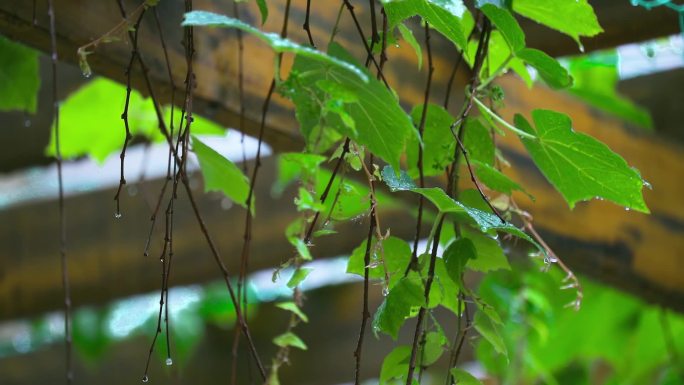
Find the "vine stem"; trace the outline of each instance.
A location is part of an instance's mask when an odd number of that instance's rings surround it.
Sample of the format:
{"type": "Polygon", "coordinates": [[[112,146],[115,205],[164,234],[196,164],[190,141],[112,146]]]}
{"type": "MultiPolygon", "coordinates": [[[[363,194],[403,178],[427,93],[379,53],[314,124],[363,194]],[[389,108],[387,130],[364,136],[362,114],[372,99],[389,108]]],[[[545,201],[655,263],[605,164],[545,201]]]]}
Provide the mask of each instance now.
{"type": "MultiPolygon", "coordinates": [[[[360,385],[360,374],[362,358],[362,353],[363,345],[367,323],[370,318],[370,314],[368,300],[369,283],[370,261],[372,246],[372,238],[377,226],[376,207],[374,184],[373,180],[369,178],[369,184],[371,189],[370,210],[370,222],[369,229],[366,241],[366,247],[364,257],[364,280],[362,317],[357,344],[354,354],[355,358],[355,385],[360,385]]],[[[372,168],[373,162],[373,156],[371,153],[369,160],[372,168]]]]}
{"type": "Polygon", "coordinates": [[[389,85],[383,73],[382,68],[373,55],[372,50],[367,43],[365,35],[361,27],[357,17],[354,11],[354,7],[349,0],[343,0],[343,3],[346,7],[352,18],[359,36],[366,51],[368,60],[372,62],[378,72],[378,76],[383,82],[385,86],[389,88],[389,85]]]}
{"type": "Polygon", "coordinates": [[[315,48],[315,44],[311,33],[310,26],[310,18],[311,0],[307,0],[306,3],[306,9],[305,20],[303,26],[303,28],[306,32],[310,45],[314,48],[315,48]]]}
{"type": "MultiPolygon", "coordinates": [[[[418,144],[418,155],[417,166],[419,173],[419,187],[425,188],[423,157],[424,158],[422,138],[423,139],[429,103],[431,86],[434,70],[432,54],[430,42],[430,29],[429,24],[426,20],[425,25],[425,40],[428,62],[428,72],[424,94],[423,108],[418,128],[419,134],[421,140],[418,144]]],[[[418,266],[417,248],[421,233],[422,220],[424,203],[424,197],[419,194],[418,211],[416,226],[416,231],[414,239],[412,255],[408,266],[405,271],[406,276],[411,269],[417,270],[418,266]]]]}
{"type": "Polygon", "coordinates": [[[58,199],[59,211],[59,250],[61,269],[62,284],[64,295],[63,299],[64,305],[64,329],[65,335],[64,339],[66,352],[65,366],[66,374],[66,383],[70,385],[73,381],[72,342],[72,333],[71,316],[72,308],[68,266],[68,260],[66,252],[66,222],[64,202],[63,173],[60,140],[59,117],[58,86],[57,66],[58,60],[55,17],[54,0],[48,0],[48,13],[50,25],[51,57],[52,81],[52,97],[55,141],[55,155],[57,167],[59,200],[58,199]]]}
{"type": "Polygon", "coordinates": [[[520,136],[528,139],[532,139],[536,140],[537,137],[524,131],[523,131],[507,122],[497,114],[490,109],[482,102],[476,97],[471,98],[482,110],[493,118],[498,122],[516,134],[520,136]]]}

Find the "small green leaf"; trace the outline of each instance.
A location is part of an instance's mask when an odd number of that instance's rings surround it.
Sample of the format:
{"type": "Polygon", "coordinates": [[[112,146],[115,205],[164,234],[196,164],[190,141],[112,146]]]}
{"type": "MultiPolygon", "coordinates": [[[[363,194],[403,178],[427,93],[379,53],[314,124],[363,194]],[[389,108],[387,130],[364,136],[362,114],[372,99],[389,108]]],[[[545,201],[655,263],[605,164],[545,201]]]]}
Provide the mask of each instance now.
{"type": "Polygon", "coordinates": [[[471,161],[479,161],[485,164],[492,165],[494,164],[495,156],[495,148],[490,131],[485,127],[479,119],[473,118],[467,118],[464,128],[463,144],[467,151],[471,161]]]}
{"type": "Polygon", "coordinates": [[[535,139],[520,138],[536,164],[547,178],[563,196],[572,209],[578,201],[589,200],[593,198],[606,199],[625,207],[643,212],[649,212],[643,199],[642,190],[644,182],[638,172],[627,164],[623,158],[609,149],[606,145],[590,136],[573,131],[571,119],[565,114],[547,110],[533,110],[532,115],[536,128],[532,127],[522,115],[516,115],[514,120],[517,127],[526,132],[535,135],[535,139]]]}
{"type": "MultiPolygon", "coordinates": [[[[212,191],[219,191],[236,203],[246,208],[246,202],[249,191],[249,182],[247,178],[235,164],[212,149],[193,136],[192,141],[193,149],[199,160],[200,166],[204,179],[204,186],[205,192],[212,191]]],[[[251,205],[252,216],[254,214],[254,201],[251,205]]]]}
{"type": "Polygon", "coordinates": [[[462,48],[466,46],[466,39],[462,23],[462,19],[467,12],[467,9],[461,0],[382,0],[383,5],[388,18],[389,29],[391,29],[408,18],[418,15],[428,22],[430,26],[438,31],[456,45],[462,48]]]}
{"type": "MultiPolygon", "coordinates": [[[[411,257],[411,250],[407,242],[397,237],[388,237],[382,241],[380,245],[374,240],[371,247],[369,278],[374,279],[384,279],[386,272],[392,283],[389,285],[390,289],[398,276],[399,278],[403,274],[407,267],[411,257]]],[[[361,245],[354,249],[349,259],[346,272],[352,274],[356,274],[362,277],[364,276],[364,260],[366,248],[366,241],[364,240],[361,245]]]]}
{"type": "Polygon", "coordinates": [[[477,257],[477,252],[473,243],[470,239],[465,238],[461,238],[450,244],[444,252],[443,257],[447,271],[451,279],[456,282],[461,282],[461,277],[466,265],[468,261],[477,257]]]}
{"type": "Polygon", "coordinates": [[[555,59],[543,52],[539,50],[531,48],[526,48],[516,53],[517,57],[536,69],[539,75],[551,88],[556,89],[566,88],[572,86],[572,78],[564,67],[555,59]]]}
{"type": "Polygon", "coordinates": [[[488,187],[493,190],[509,195],[511,195],[513,191],[524,191],[524,189],[517,183],[495,168],[489,165],[476,160],[471,161],[475,169],[478,179],[488,187]]]}
{"type": "Polygon", "coordinates": [[[584,36],[589,37],[594,36],[603,31],[599,24],[593,9],[587,0],[558,0],[550,1],[528,0],[514,0],[512,6],[514,11],[524,16],[568,35],[579,43],[579,37],[584,36]]]}
{"type": "Polygon", "coordinates": [[[242,30],[251,34],[268,44],[275,51],[279,53],[288,52],[307,57],[311,59],[343,69],[362,82],[367,82],[368,78],[367,74],[354,65],[330,56],[317,50],[297,44],[274,33],[267,33],[260,30],[237,19],[215,13],[203,11],[193,11],[185,14],[184,20],[181,26],[207,26],[212,27],[235,28],[242,30]]]}
{"type": "Polygon", "coordinates": [[[442,330],[437,331],[433,331],[426,334],[425,339],[424,353],[422,355],[420,364],[424,366],[429,366],[436,362],[440,358],[444,352],[445,348],[448,344],[447,340],[442,330]]]}
{"type": "Polygon", "coordinates": [[[324,210],[325,206],[318,200],[308,191],[304,188],[300,186],[298,196],[295,200],[295,204],[297,208],[297,211],[304,211],[311,210],[309,211],[319,212],[324,210]]]}
{"type": "Polygon", "coordinates": [[[308,275],[314,270],[310,268],[297,268],[294,273],[290,279],[287,283],[287,286],[292,289],[298,286],[301,282],[305,280],[308,275]]]}
{"type": "Polygon", "coordinates": [[[398,24],[398,28],[401,34],[403,39],[411,46],[416,54],[418,62],[418,69],[422,69],[422,64],[423,58],[421,45],[416,40],[412,30],[403,24],[398,24]]]}
{"type": "MultiPolygon", "coordinates": [[[[445,167],[453,161],[455,142],[450,128],[455,120],[443,107],[433,104],[429,104],[428,106],[422,140],[423,146],[423,154],[424,176],[441,175],[444,171],[445,167]]],[[[420,142],[417,137],[411,137],[407,143],[406,152],[410,175],[418,178],[419,172],[417,167],[418,157],[418,149],[420,142]]],[[[415,106],[411,114],[415,126],[419,126],[423,110],[423,105],[415,106]]]]}
{"type": "Polygon", "coordinates": [[[491,344],[498,353],[507,357],[508,354],[506,346],[500,334],[498,325],[495,323],[487,316],[481,312],[477,312],[475,315],[474,324],[475,329],[479,332],[481,336],[491,344]]]}
{"type": "Polygon", "coordinates": [[[261,16],[261,21],[262,25],[266,22],[269,13],[267,3],[266,5],[266,0],[256,0],[261,16]]]}
{"type": "Polygon", "coordinates": [[[373,327],[376,332],[382,332],[390,336],[396,340],[399,330],[407,318],[412,317],[414,309],[423,306],[425,302],[422,283],[420,277],[414,275],[410,275],[400,279],[398,283],[392,288],[378,309],[373,320],[373,327]]]}
{"type": "Polygon", "coordinates": [[[303,259],[307,261],[308,261],[312,260],[312,256],[308,247],[302,239],[298,237],[291,236],[289,239],[290,243],[295,247],[299,256],[303,259]]]}
{"type": "Polygon", "coordinates": [[[476,251],[476,258],[468,260],[467,265],[468,268],[475,271],[486,272],[499,269],[510,270],[510,266],[508,260],[501,247],[498,241],[479,231],[473,230],[465,226],[462,229],[463,237],[471,241],[476,251]]]}
{"type": "Polygon", "coordinates": [[[515,53],[525,48],[525,34],[515,18],[513,16],[507,9],[499,7],[491,3],[489,4],[484,4],[480,9],[485,14],[501,33],[510,47],[511,52],[515,53]]]}
{"type": "Polygon", "coordinates": [[[458,385],[484,385],[481,381],[466,371],[462,369],[456,368],[451,368],[451,374],[458,385]]]}
{"type": "Polygon", "coordinates": [[[307,350],[307,346],[298,336],[291,332],[287,332],[278,336],[273,339],[274,344],[280,347],[294,347],[303,350],[307,350]]]}
{"type": "Polygon", "coordinates": [[[276,306],[281,309],[289,311],[298,316],[303,322],[308,323],[308,317],[302,311],[295,303],[290,301],[291,302],[285,302],[277,303],[276,306]]]}
{"type": "Polygon", "coordinates": [[[381,384],[386,384],[391,380],[395,378],[401,378],[407,374],[408,364],[411,352],[411,347],[406,345],[402,345],[394,348],[384,359],[382,365],[379,379],[381,384]]]}
{"type": "Polygon", "coordinates": [[[35,113],[37,104],[37,95],[40,88],[40,78],[38,58],[38,52],[22,45],[11,41],[0,35],[0,84],[2,84],[2,92],[0,92],[0,111],[9,110],[23,110],[31,113],[35,113]]]}

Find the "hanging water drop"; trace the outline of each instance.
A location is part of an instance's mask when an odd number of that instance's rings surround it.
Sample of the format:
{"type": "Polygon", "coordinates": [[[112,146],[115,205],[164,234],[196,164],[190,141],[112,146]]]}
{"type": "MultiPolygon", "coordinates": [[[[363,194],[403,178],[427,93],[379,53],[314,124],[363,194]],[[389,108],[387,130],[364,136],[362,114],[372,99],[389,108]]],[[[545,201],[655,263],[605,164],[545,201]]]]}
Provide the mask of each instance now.
{"type": "Polygon", "coordinates": [[[149,377],[146,375],[144,375],[142,379],[142,382],[147,383],[149,381],[149,377]]]}
{"type": "Polygon", "coordinates": [[[580,52],[583,53],[585,52],[585,48],[583,44],[580,41],[578,44],[580,52]]]}
{"type": "Polygon", "coordinates": [[[32,122],[31,121],[30,119],[25,119],[24,123],[24,127],[27,128],[31,127],[32,122]]]}
{"type": "Polygon", "coordinates": [[[625,207],[625,211],[630,211],[631,209],[629,207],[625,207]]]}
{"type": "Polygon", "coordinates": [[[171,357],[168,357],[165,362],[166,364],[166,366],[171,366],[173,365],[173,361],[171,357]]]}
{"type": "Polygon", "coordinates": [[[386,297],[389,293],[389,288],[386,286],[384,286],[382,290],[382,295],[386,297]]]}
{"type": "Polygon", "coordinates": [[[648,181],[644,180],[642,182],[643,186],[649,189],[650,190],[654,189],[653,188],[652,186],[648,181]]]}
{"type": "Polygon", "coordinates": [[[122,214],[120,212],[116,212],[114,215],[115,220],[116,219],[118,219],[122,218],[122,214]]]}

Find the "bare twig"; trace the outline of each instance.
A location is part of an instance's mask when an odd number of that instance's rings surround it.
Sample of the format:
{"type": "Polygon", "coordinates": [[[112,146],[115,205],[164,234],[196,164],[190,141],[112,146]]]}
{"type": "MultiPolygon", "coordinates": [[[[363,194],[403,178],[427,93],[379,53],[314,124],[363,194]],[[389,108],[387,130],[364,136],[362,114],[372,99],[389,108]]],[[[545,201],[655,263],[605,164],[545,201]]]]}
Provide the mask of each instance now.
{"type": "Polygon", "coordinates": [[[48,14],[50,22],[51,58],[52,80],[52,97],[55,143],[55,156],[56,160],[58,177],[59,203],[59,224],[60,244],[59,249],[61,268],[62,283],[64,294],[64,322],[66,357],[66,380],[67,384],[71,384],[73,380],[72,345],[71,310],[72,307],[68,267],[68,261],[66,251],[66,223],[64,198],[62,160],[60,142],[59,111],[58,92],[58,82],[57,67],[58,59],[54,4],[53,0],[48,0],[48,14]]]}

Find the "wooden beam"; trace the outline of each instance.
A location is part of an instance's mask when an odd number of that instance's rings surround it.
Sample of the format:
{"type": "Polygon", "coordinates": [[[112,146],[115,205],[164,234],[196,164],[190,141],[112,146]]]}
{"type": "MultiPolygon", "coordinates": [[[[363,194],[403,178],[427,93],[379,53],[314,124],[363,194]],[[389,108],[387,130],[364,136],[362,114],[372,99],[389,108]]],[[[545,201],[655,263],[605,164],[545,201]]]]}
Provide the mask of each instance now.
{"type": "MultiPolygon", "coordinates": [[[[684,244],[684,208],[679,203],[684,187],[675,177],[684,174],[681,147],[641,132],[628,131],[618,120],[605,116],[569,96],[541,87],[529,90],[517,79],[510,77],[500,80],[507,97],[503,116],[510,120],[514,111],[526,113],[533,108],[548,108],[568,113],[573,119],[575,128],[596,137],[624,156],[653,186],[653,190],[646,190],[646,200],[652,211],[651,215],[629,212],[607,202],[594,201],[579,205],[571,212],[561,197],[538,172],[515,137],[511,134],[499,140],[513,167],[504,171],[522,183],[537,200],[533,203],[523,196],[516,197],[520,204],[534,215],[537,226],[558,254],[577,271],[642,297],[651,302],[684,311],[684,277],[681,273],[684,244]]],[[[111,201],[114,191],[105,191],[67,199],[69,247],[75,304],[101,303],[124,295],[155,290],[158,284],[158,262],[154,255],[145,259],[141,254],[148,228],[149,209],[141,198],[126,198],[126,215],[119,222],[112,218],[111,201]]],[[[19,317],[59,308],[60,298],[59,262],[56,256],[57,220],[53,201],[0,211],[0,319],[19,317]]],[[[271,268],[291,256],[292,250],[281,233],[295,214],[290,195],[276,201],[270,196],[268,183],[275,178],[274,164],[269,160],[264,168],[257,194],[258,209],[253,244],[252,269],[271,268]]],[[[172,282],[179,284],[215,279],[219,276],[185,201],[181,199],[176,214],[176,265],[172,282]]],[[[235,272],[241,245],[243,214],[241,209],[219,210],[219,201],[207,195],[201,205],[230,270],[235,272]]],[[[364,227],[349,222],[340,232],[345,236],[334,236],[317,242],[314,252],[317,257],[333,256],[349,251],[363,240],[364,227]]],[[[383,214],[383,223],[390,227],[392,234],[410,239],[413,232],[413,221],[405,214],[389,211],[383,214]]]]}
{"type": "MultiPolygon", "coordinates": [[[[194,65],[198,86],[195,92],[195,111],[230,127],[239,127],[239,104],[237,86],[237,43],[234,31],[200,28],[195,35],[198,55],[194,65]]],[[[630,6],[623,0],[611,0],[594,3],[599,20],[606,32],[583,42],[587,50],[601,49],[676,33],[678,27],[675,13],[662,8],[650,11],[630,6]]],[[[104,35],[122,20],[115,1],[84,1],[69,0],[58,3],[57,14],[58,49],[61,60],[76,64],[78,48],[104,35]]],[[[247,37],[245,54],[248,70],[245,87],[247,112],[244,130],[253,135],[257,133],[260,120],[261,105],[273,74],[272,51],[257,40],[247,37]]],[[[21,0],[5,0],[0,5],[0,33],[43,51],[49,51],[49,38],[45,5],[38,2],[37,25],[33,25],[33,3],[21,0]]],[[[399,94],[404,105],[409,106],[421,103],[425,74],[417,69],[414,54],[407,43],[399,47],[389,47],[389,61],[385,71],[387,79],[399,94]]],[[[157,6],[169,52],[177,95],[182,93],[185,74],[185,59],[181,44],[182,32],[180,24],[184,10],[180,1],[163,1],[157,6]]],[[[149,74],[160,101],[168,104],[171,94],[164,58],[154,20],[148,13],[140,28],[139,46],[150,70],[149,74]]],[[[301,141],[289,102],[276,96],[269,113],[265,138],[276,150],[301,149],[301,141]]],[[[130,56],[130,46],[126,44],[127,38],[122,32],[120,42],[101,44],[88,59],[96,75],[102,75],[125,83],[125,69],[130,56]]],[[[580,53],[577,45],[571,39],[528,20],[521,19],[524,29],[528,31],[528,44],[558,56],[580,53]]],[[[451,44],[436,36],[433,40],[436,70],[433,86],[436,95],[442,96],[456,54],[451,44]]],[[[315,3],[312,30],[319,47],[324,49],[340,3],[336,0],[320,0],[315,3]]],[[[362,58],[366,54],[359,47],[359,38],[349,16],[345,11],[337,39],[348,47],[353,47],[357,57],[362,58]]],[[[304,31],[297,27],[303,24],[304,3],[295,2],[291,13],[290,34],[295,41],[307,42],[304,31]]],[[[283,1],[270,1],[270,19],[263,28],[277,32],[283,19],[283,1]]],[[[195,8],[228,14],[232,11],[228,3],[214,0],[195,0],[195,8]]],[[[243,20],[255,25],[260,21],[255,4],[244,5],[243,20]]],[[[147,93],[140,71],[135,67],[132,79],[134,88],[147,93]]],[[[367,20],[365,3],[355,7],[360,19],[367,20]]],[[[128,0],[126,4],[130,13],[141,2],[128,0]]]]}

